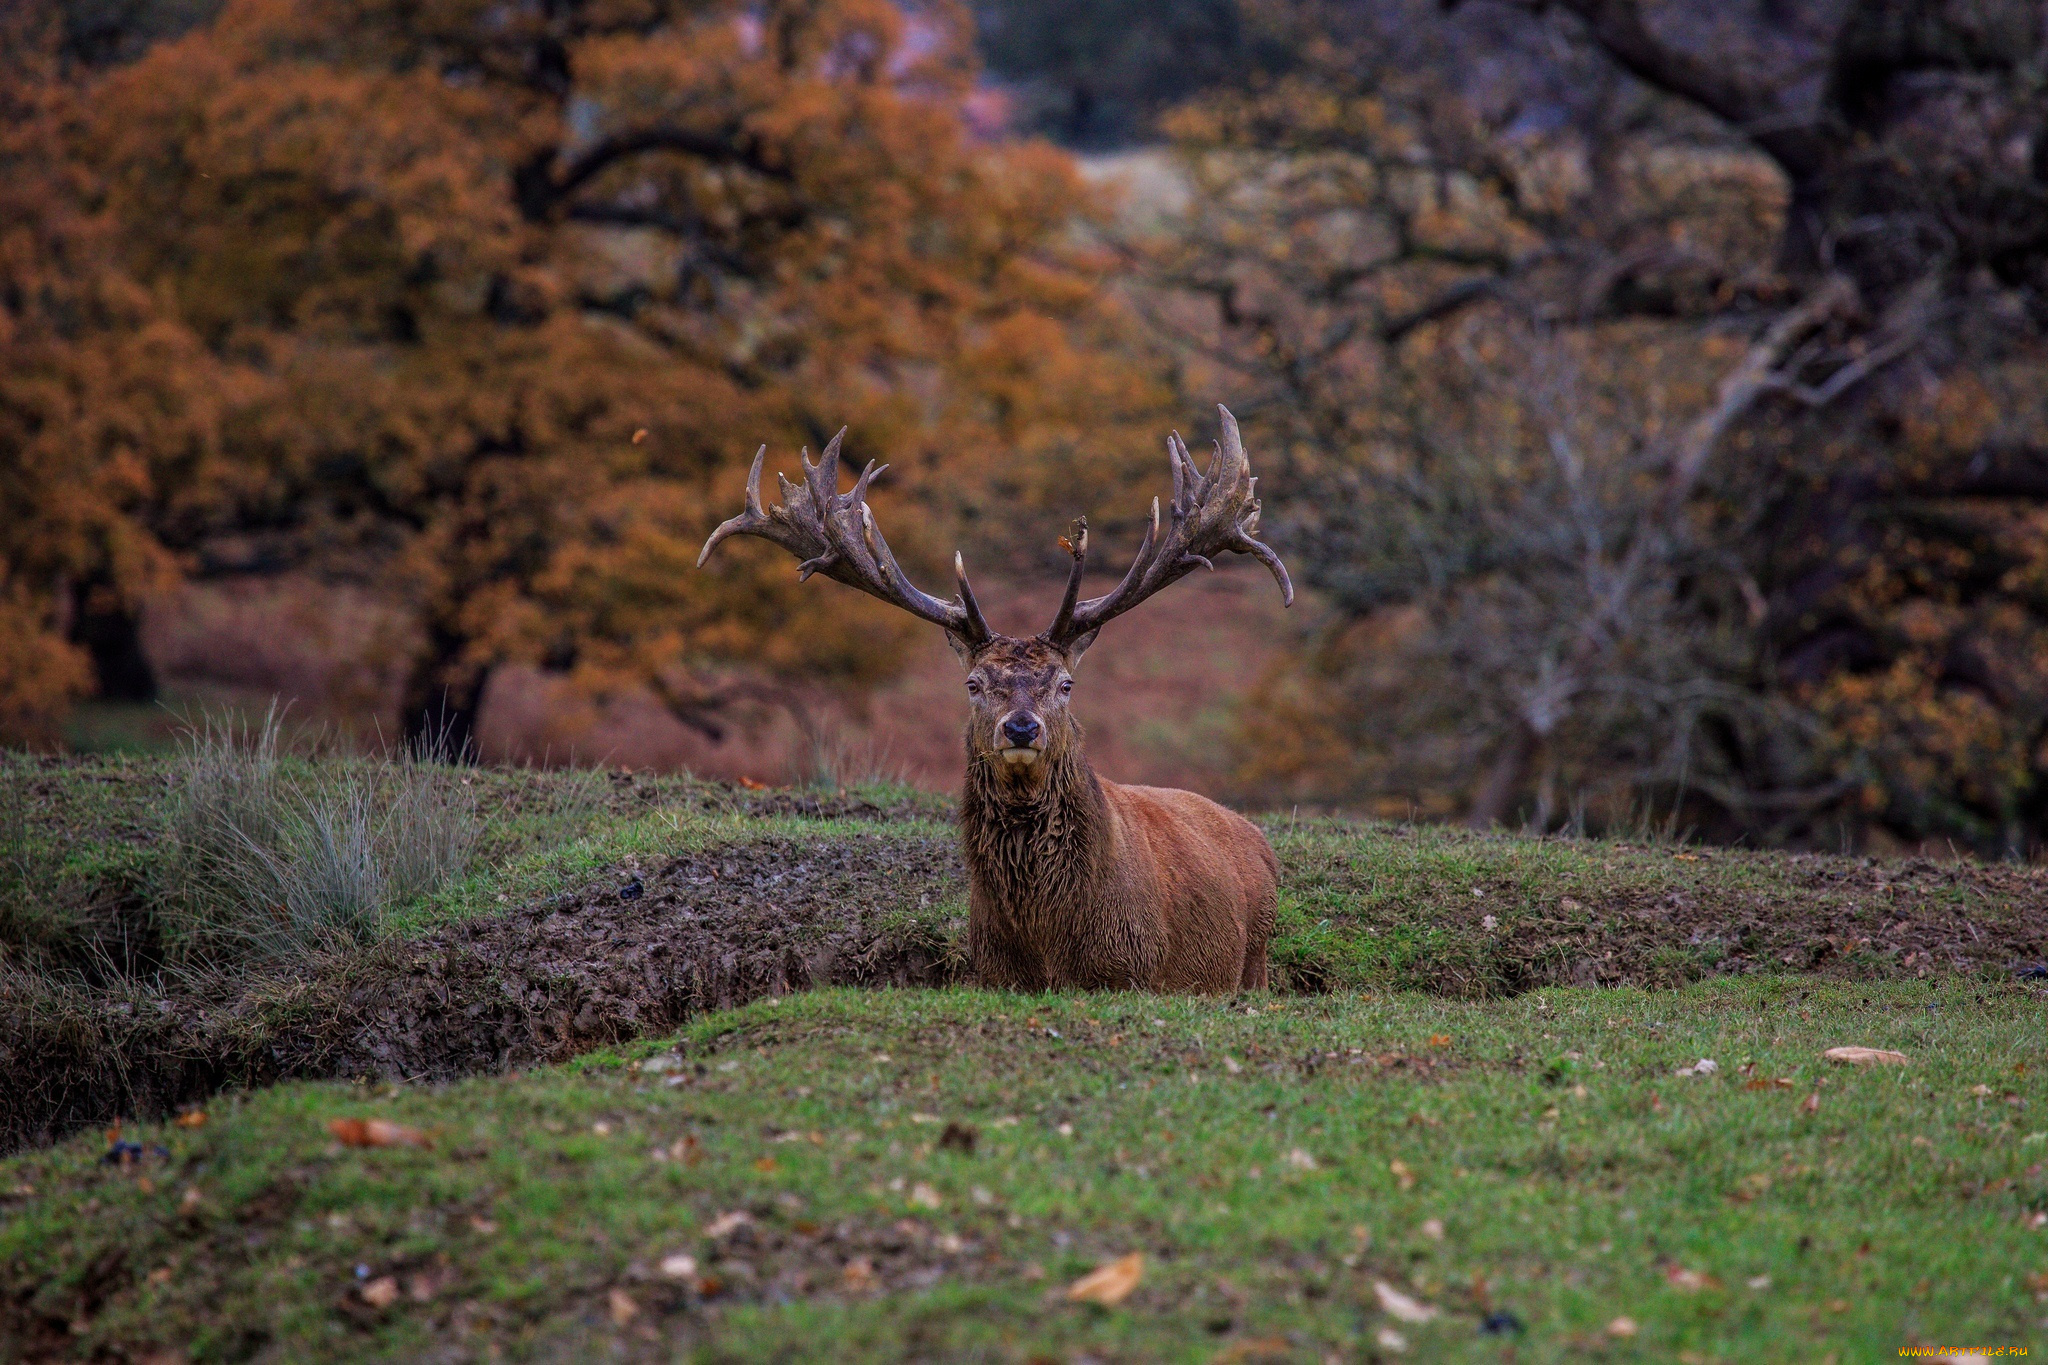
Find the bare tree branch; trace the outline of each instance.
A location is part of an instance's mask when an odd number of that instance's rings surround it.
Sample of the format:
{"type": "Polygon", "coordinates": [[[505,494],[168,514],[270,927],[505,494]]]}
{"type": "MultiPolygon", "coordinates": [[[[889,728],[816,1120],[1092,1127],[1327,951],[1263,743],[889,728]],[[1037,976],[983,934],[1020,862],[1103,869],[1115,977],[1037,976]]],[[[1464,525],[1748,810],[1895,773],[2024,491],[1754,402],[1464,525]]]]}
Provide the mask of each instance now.
{"type": "Polygon", "coordinates": [[[1651,86],[1691,101],[1727,121],[1795,178],[1804,178],[1821,170],[1826,160],[1826,139],[1812,122],[1789,114],[1774,91],[1744,81],[1734,63],[1709,61],[1668,45],[1651,32],[1636,0],[1561,0],[1562,6],[1580,18],[1594,42],[1631,73],[1651,86]]]}
{"type": "Polygon", "coordinates": [[[530,220],[544,219],[553,209],[587,183],[617,163],[650,152],[669,152],[717,165],[742,167],[766,178],[793,184],[794,171],[753,137],[735,126],[712,132],[702,132],[670,125],[656,125],[614,133],[585,149],[558,169],[559,149],[549,148],[538,153],[515,172],[515,195],[523,214],[530,220]]]}

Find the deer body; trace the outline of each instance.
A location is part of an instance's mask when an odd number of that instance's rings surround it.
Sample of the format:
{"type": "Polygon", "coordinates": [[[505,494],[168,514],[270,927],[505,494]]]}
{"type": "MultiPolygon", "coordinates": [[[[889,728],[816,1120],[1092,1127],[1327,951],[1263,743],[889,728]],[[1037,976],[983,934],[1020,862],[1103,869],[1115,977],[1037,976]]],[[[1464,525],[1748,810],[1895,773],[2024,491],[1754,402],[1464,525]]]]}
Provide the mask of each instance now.
{"type": "Polygon", "coordinates": [[[1068,710],[1073,670],[1103,624],[1223,552],[1252,554],[1270,567],[1291,605],[1292,588],[1277,555],[1251,537],[1259,509],[1235,420],[1222,409],[1223,440],[1208,474],[1201,473],[1176,435],[1168,444],[1175,478],[1170,521],[1163,524],[1158,500],[1134,564],[1113,592],[1084,602],[1077,597],[1088,546],[1085,519],[1062,542],[1074,559],[1065,597],[1051,627],[1033,638],[990,632],[955,555],[958,597],[950,603],[917,590],[898,567],[864,498],[880,468],[870,464],[848,494],[839,493],[837,436],[799,486],[782,481],[783,505],[764,510],[758,493],[765,447],[750,473],[746,510],[713,532],[699,563],[729,534],[754,534],[781,544],[802,561],[802,574],[824,573],[942,626],[968,672],[967,775],[961,804],[961,833],[970,882],[969,953],[975,975],[986,986],[1025,990],[1088,988],[1223,992],[1264,987],[1277,903],[1278,865],[1269,843],[1250,821],[1193,792],[1112,783],[1098,777],[1084,756],[1081,727],[1068,710]]]}
{"type": "Polygon", "coordinates": [[[1025,990],[1076,988],[1230,991],[1266,985],[1266,951],[1277,904],[1277,862],[1263,834],[1246,819],[1193,792],[1113,783],[1096,776],[1082,749],[1082,730],[1064,706],[1065,656],[1042,640],[998,639],[973,662],[972,718],[967,729],[968,774],[961,801],[960,828],[970,887],[968,949],[975,976],[985,986],[1025,990]],[[1003,727],[1029,732],[1039,758],[1019,763],[1003,727]]]}
{"type": "Polygon", "coordinates": [[[1275,922],[1278,864],[1261,831],[1242,817],[1192,792],[1111,783],[1097,778],[1083,762],[1069,807],[1054,811],[989,802],[970,787],[961,806],[962,837],[970,876],[969,954],[976,979],[985,986],[1019,990],[1078,988],[1222,991],[1265,988],[1267,947],[1275,922]]]}

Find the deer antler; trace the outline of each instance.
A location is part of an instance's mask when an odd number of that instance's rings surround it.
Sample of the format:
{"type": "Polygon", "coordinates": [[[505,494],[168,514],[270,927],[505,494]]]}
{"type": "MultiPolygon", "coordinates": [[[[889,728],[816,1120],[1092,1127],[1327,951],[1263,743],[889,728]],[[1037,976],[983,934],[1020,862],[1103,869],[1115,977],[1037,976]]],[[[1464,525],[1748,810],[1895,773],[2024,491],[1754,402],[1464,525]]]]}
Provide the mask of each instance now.
{"type": "Polygon", "coordinates": [[[1175,480],[1169,520],[1163,531],[1159,500],[1153,499],[1150,521],[1134,561],[1120,583],[1106,595],[1085,601],[1077,600],[1087,552],[1086,519],[1078,520],[1064,542],[1074,560],[1060,610],[1042,638],[1064,649],[1198,567],[1214,569],[1213,558],[1226,551],[1253,555],[1270,569],[1283,593],[1283,604],[1291,606],[1294,593],[1285,565],[1269,547],[1254,538],[1260,507],[1237,423],[1228,409],[1220,406],[1222,437],[1208,474],[1201,474],[1177,432],[1167,442],[1175,480]]]}
{"type": "Polygon", "coordinates": [[[783,547],[798,559],[800,582],[818,572],[947,629],[974,647],[986,643],[992,636],[970,588],[959,553],[954,556],[959,598],[951,602],[928,595],[913,585],[897,563],[865,498],[870,483],[889,467],[869,461],[849,493],[838,493],[841,430],[827,445],[815,465],[801,452],[805,483],[795,485],[778,473],[782,504],[764,510],[759,491],[767,447],[762,446],[754,458],[747,483],[745,510],[713,530],[697,560],[700,569],[723,539],[735,534],[756,535],[783,547]]]}

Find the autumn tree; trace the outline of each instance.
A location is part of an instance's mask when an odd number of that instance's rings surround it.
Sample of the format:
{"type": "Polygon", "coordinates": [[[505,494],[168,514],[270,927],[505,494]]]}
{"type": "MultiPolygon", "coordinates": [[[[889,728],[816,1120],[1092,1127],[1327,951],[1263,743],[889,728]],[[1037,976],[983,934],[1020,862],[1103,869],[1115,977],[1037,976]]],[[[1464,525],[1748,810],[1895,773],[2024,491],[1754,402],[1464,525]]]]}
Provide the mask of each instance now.
{"type": "Polygon", "coordinates": [[[100,178],[72,154],[89,114],[76,87],[61,79],[52,13],[25,6],[0,26],[0,271],[0,743],[50,743],[70,701],[92,689],[114,696],[148,696],[154,686],[128,624],[144,594],[163,583],[176,566],[156,531],[204,503],[216,474],[217,418],[232,382],[187,329],[121,264],[100,178]]]}
{"type": "Polygon", "coordinates": [[[1829,841],[1858,828],[2024,848],[2041,826],[2044,626],[2037,594],[2040,332],[2039,96],[2026,74],[2042,45],[2031,9],[1888,3],[1722,9],[1625,3],[1427,5],[1359,2],[1322,7],[1327,44],[1285,81],[1197,103],[1176,122],[1192,193],[1191,230],[1151,255],[1169,321],[1196,334],[1202,356],[1265,396],[1251,416],[1321,481],[1272,479],[1318,493],[1290,509],[1303,568],[1343,613],[1296,730],[1378,758],[1337,781],[1354,793],[1426,796],[1483,824],[1523,812],[1551,822],[1593,793],[1614,812],[1659,800],[1716,834],[1829,841]]]}
{"type": "MultiPolygon", "coordinates": [[[[1137,370],[1110,355],[1096,260],[1072,231],[1092,203],[1065,157],[1042,145],[975,146],[958,113],[974,74],[959,10],[862,0],[754,4],[603,1],[512,9],[476,0],[398,6],[371,0],[231,0],[211,22],[85,81],[78,100],[91,116],[74,153],[103,185],[115,260],[218,362],[249,376],[216,421],[227,485],[208,513],[164,530],[165,543],[196,573],[268,572],[286,566],[374,584],[416,612],[423,638],[406,703],[408,723],[467,738],[493,664],[519,659],[563,672],[595,691],[648,684],[687,722],[715,732],[733,703],[782,676],[869,681],[891,667],[902,634],[894,621],[851,597],[802,592],[772,557],[738,555],[699,575],[693,557],[763,441],[792,469],[797,449],[849,424],[848,455],[892,464],[882,490],[953,528],[1000,498],[1031,504],[1116,486],[1149,446],[1126,430],[1158,401],[1137,370]]],[[[997,551],[1026,518],[987,517],[997,551]]]]}

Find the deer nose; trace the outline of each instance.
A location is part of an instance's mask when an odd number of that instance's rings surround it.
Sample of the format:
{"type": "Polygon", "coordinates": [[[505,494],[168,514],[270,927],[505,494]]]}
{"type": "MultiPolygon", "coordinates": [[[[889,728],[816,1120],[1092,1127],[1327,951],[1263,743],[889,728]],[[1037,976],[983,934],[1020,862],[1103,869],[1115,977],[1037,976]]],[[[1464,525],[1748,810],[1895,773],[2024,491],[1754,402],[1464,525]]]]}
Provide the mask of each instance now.
{"type": "Polygon", "coordinates": [[[1037,740],[1042,730],[1041,724],[1035,716],[1025,712],[1011,714],[1002,722],[1001,733],[1012,747],[1020,748],[1029,747],[1037,740]]]}

